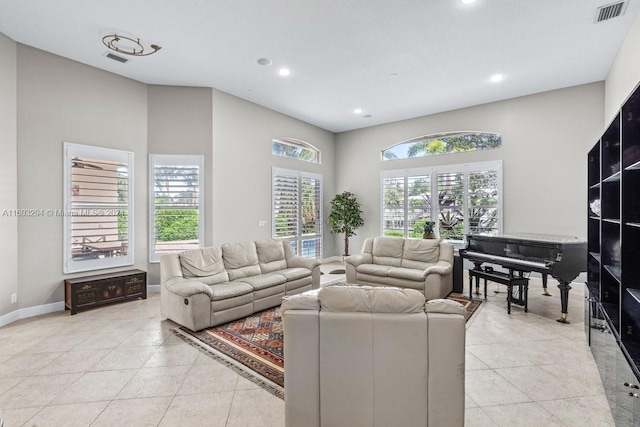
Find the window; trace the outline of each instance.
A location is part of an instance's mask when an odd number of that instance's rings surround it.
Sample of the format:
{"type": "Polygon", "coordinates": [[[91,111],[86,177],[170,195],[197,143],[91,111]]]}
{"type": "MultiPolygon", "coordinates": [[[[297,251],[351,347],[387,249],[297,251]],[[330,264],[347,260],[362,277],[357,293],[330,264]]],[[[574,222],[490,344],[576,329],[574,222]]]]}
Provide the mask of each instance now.
{"type": "Polygon", "coordinates": [[[402,142],[382,151],[382,160],[384,161],[436,155],[469,151],[474,151],[497,148],[501,146],[502,139],[500,134],[473,132],[450,132],[448,133],[434,134],[415,138],[402,142]]]}
{"type": "Polygon", "coordinates": [[[63,247],[63,273],[69,273],[124,266],[133,264],[133,205],[133,153],[118,150],[68,143],[64,143],[64,206],[62,214],[64,218],[63,229],[64,234],[63,247]]]}
{"type": "Polygon", "coordinates": [[[384,236],[407,237],[422,237],[424,221],[433,221],[439,238],[455,242],[462,242],[466,234],[481,233],[495,234],[500,233],[502,228],[501,207],[501,161],[403,170],[383,171],[381,180],[382,194],[382,228],[384,236]]]}
{"type": "Polygon", "coordinates": [[[320,150],[308,143],[303,141],[291,138],[281,138],[272,140],[272,154],[280,156],[298,159],[314,163],[320,163],[320,150]]]}
{"type": "Polygon", "coordinates": [[[150,186],[149,203],[150,223],[149,230],[149,262],[158,262],[162,254],[198,248],[202,246],[203,238],[203,199],[202,182],[204,157],[195,155],[149,155],[149,180],[150,186]]]}
{"type": "Polygon", "coordinates": [[[317,174],[274,168],[272,174],[273,226],[273,238],[288,240],[294,253],[307,257],[322,258],[322,176],[317,174]]]}

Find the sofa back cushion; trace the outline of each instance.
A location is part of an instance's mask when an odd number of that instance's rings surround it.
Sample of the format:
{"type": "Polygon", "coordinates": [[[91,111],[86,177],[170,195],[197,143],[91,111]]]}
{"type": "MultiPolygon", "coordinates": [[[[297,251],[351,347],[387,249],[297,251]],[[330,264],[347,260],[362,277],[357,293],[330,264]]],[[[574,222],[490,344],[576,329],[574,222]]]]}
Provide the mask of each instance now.
{"type": "Polygon", "coordinates": [[[440,241],[436,239],[406,239],[403,249],[402,262],[402,267],[418,269],[424,269],[438,262],[440,253],[440,241]]]}
{"type": "Polygon", "coordinates": [[[253,276],[261,274],[255,242],[251,241],[246,242],[227,243],[222,246],[222,254],[225,268],[229,275],[229,280],[235,280],[240,278],[253,276]]]}
{"type": "Polygon", "coordinates": [[[229,278],[224,266],[221,248],[215,247],[197,249],[180,252],[179,258],[184,278],[196,278],[205,284],[212,285],[228,281],[229,278]]]}
{"type": "Polygon", "coordinates": [[[334,312],[346,312],[351,313],[355,312],[378,313],[424,313],[425,299],[424,295],[416,290],[391,287],[349,286],[328,286],[317,292],[321,311],[334,312]]]}
{"type": "Polygon", "coordinates": [[[401,266],[404,245],[405,239],[400,238],[380,237],[376,237],[373,242],[372,253],[374,264],[393,266],[401,266]]]}
{"type": "Polygon", "coordinates": [[[267,273],[286,269],[287,265],[285,257],[285,253],[284,244],[289,244],[286,242],[275,240],[261,240],[255,242],[260,269],[262,273],[267,273]]]}

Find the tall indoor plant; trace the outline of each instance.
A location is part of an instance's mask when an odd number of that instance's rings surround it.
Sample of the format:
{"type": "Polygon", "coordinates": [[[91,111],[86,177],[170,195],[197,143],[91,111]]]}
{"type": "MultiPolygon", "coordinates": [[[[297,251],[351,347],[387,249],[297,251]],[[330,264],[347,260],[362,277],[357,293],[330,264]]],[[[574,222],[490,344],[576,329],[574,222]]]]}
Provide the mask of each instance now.
{"type": "Polygon", "coordinates": [[[355,229],[363,225],[364,221],[362,217],[362,211],[355,195],[345,190],[344,192],[335,196],[331,202],[331,208],[328,219],[330,224],[330,231],[335,234],[344,233],[344,256],[349,256],[349,237],[355,235],[355,229]]]}

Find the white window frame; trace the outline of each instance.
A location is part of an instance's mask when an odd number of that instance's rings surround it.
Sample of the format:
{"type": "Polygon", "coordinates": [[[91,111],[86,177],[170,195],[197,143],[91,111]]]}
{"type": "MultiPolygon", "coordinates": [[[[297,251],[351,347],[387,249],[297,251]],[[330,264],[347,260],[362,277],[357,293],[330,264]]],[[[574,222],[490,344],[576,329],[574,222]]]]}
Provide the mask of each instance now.
{"type": "MultiPolygon", "coordinates": [[[[272,202],[271,207],[272,229],[271,234],[272,238],[280,240],[285,240],[289,242],[296,241],[298,250],[296,254],[300,254],[303,246],[302,241],[314,238],[320,240],[321,245],[319,254],[317,258],[323,258],[324,246],[323,233],[324,229],[323,224],[323,217],[324,213],[323,204],[323,175],[319,174],[301,171],[272,167],[272,202]],[[276,237],[275,204],[275,196],[274,179],[276,175],[285,175],[297,177],[299,184],[302,178],[307,178],[319,180],[319,214],[318,218],[319,228],[319,232],[312,237],[308,236],[304,238],[299,229],[295,238],[290,238],[276,237]]],[[[302,219],[302,192],[298,192],[298,226],[300,226],[302,219]]]]}
{"type": "MultiPolygon", "coordinates": [[[[155,165],[160,164],[175,166],[199,166],[198,193],[198,210],[199,214],[198,223],[198,247],[204,247],[204,179],[204,156],[200,155],[149,154],[149,175],[148,179],[149,185],[149,235],[148,239],[149,245],[149,263],[159,263],[162,254],[155,252],[155,165]]],[[[174,252],[179,252],[182,250],[177,250],[174,252]]]]}
{"type": "Polygon", "coordinates": [[[440,209],[437,197],[433,197],[434,194],[438,195],[438,174],[445,173],[454,173],[459,172],[464,174],[464,192],[463,209],[464,215],[463,230],[464,240],[444,240],[453,244],[457,247],[465,245],[466,236],[469,232],[468,209],[468,176],[470,172],[487,171],[497,171],[498,175],[498,204],[497,208],[499,213],[498,217],[497,228],[499,234],[503,233],[503,194],[502,171],[502,160],[481,162],[406,169],[390,170],[381,171],[380,186],[380,235],[384,235],[385,216],[384,215],[385,204],[384,193],[384,182],[385,178],[400,178],[404,177],[404,189],[405,193],[404,202],[404,236],[408,236],[408,206],[409,200],[406,194],[408,187],[408,181],[409,177],[424,175],[431,175],[431,219],[436,225],[436,232],[439,233],[439,219],[440,209]]]}
{"type": "Polygon", "coordinates": [[[134,157],[134,153],[115,149],[64,142],[63,147],[64,153],[63,174],[63,273],[65,274],[134,265],[134,238],[134,157]],[[88,158],[106,161],[126,163],[128,165],[127,194],[128,225],[127,250],[125,255],[101,258],[80,260],[74,260],[72,254],[72,185],[72,179],[71,175],[74,158],[88,158]]]}
{"type": "Polygon", "coordinates": [[[294,138],[286,137],[279,138],[274,138],[272,141],[272,154],[281,157],[303,161],[315,164],[321,164],[321,150],[320,150],[312,144],[302,140],[294,138]],[[290,157],[283,154],[279,154],[273,153],[273,148],[276,143],[293,147],[305,149],[313,152],[316,154],[315,159],[310,160],[302,159],[298,157],[290,157]]]}

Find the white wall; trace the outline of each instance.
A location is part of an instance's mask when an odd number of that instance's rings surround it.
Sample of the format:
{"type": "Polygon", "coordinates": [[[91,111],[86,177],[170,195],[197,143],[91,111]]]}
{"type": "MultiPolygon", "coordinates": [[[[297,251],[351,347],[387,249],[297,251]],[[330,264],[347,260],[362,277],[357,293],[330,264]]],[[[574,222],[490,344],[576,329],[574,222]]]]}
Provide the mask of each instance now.
{"type": "MultiPolygon", "coordinates": [[[[134,152],[135,170],[134,178],[135,192],[135,268],[147,269],[147,87],[143,84],[20,44],[17,51],[18,98],[17,118],[18,140],[18,207],[22,209],[63,209],[63,141],[125,150],[134,152]]],[[[63,278],[91,274],[91,272],[65,276],[62,272],[63,217],[19,217],[18,224],[18,239],[19,309],[64,301],[63,278]]]]}
{"type": "MultiPolygon", "coordinates": [[[[335,192],[335,165],[334,134],[303,122],[214,89],[212,102],[213,108],[213,149],[212,153],[213,177],[208,195],[208,205],[213,213],[211,233],[212,244],[217,245],[227,242],[270,238],[272,230],[271,191],[272,166],[323,174],[325,219],[327,215],[329,203],[335,192]],[[272,138],[291,137],[311,143],[322,151],[322,165],[272,155],[272,138]],[[267,227],[257,227],[260,220],[267,221],[267,227]]],[[[325,257],[333,256],[333,237],[328,233],[325,220],[325,257]]]]}
{"type": "MultiPolygon", "coordinates": [[[[182,87],[149,85],[148,90],[148,154],[179,154],[202,155],[205,160],[205,172],[204,181],[205,203],[209,203],[207,194],[212,178],[212,89],[208,88],[182,87]]],[[[152,285],[160,284],[160,274],[159,263],[148,263],[148,283],[152,285]]],[[[203,243],[207,246],[211,245],[210,231],[212,222],[212,209],[206,209],[204,221],[205,238],[203,243]]],[[[144,213],[148,216],[148,208],[144,213]]]]}
{"type": "MultiPolygon", "coordinates": [[[[604,84],[600,82],[477,106],[449,112],[338,134],[336,148],[336,192],[348,190],[356,194],[363,208],[365,224],[350,241],[351,253],[358,253],[365,238],[381,235],[380,203],[380,172],[384,169],[400,169],[426,166],[497,160],[503,160],[503,184],[504,232],[531,232],[551,234],[574,235],[586,239],[586,153],[599,137],[603,124],[604,84]],[[503,137],[503,145],[501,149],[384,162],[380,161],[380,151],[396,143],[418,136],[449,131],[480,131],[500,133],[503,137]]],[[[336,252],[342,251],[342,242],[336,241],[336,252]]]]}
{"type": "Polygon", "coordinates": [[[640,81],[640,55],[638,46],[640,45],[640,13],[636,18],[614,62],[605,81],[605,103],[603,129],[611,122],[626,99],[640,81]]]}
{"type": "Polygon", "coordinates": [[[2,284],[0,284],[0,317],[17,309],[17,304],[11,304],[11,294],[18,292],[18,261],[17,254],[18,250],[17,217],[5,215],[17,208],[17,99],[17,47],[14,41],[0,33],[0,98],[0,151],[3,165],[0,169],[0,234],[2,241],[0,245],[0,271],[2,271],[2,284]]]}

